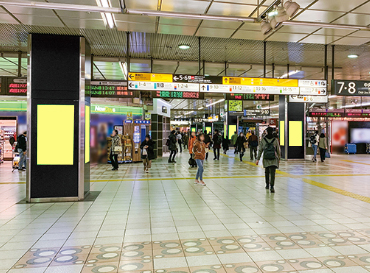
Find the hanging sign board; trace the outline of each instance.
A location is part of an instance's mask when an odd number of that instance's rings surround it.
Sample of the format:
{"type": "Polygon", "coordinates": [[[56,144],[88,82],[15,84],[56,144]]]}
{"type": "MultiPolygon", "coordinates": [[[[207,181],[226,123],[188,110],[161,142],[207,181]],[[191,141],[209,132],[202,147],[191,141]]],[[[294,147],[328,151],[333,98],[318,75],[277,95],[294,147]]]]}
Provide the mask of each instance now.
{"type": "Polygon", "coordinates": [[[328,96],[315,96],[297,95],[290,95],[289,98],[289,102],[307,103],[328,103],[328,96]]]}
{"type": "Polygon", "coordinates": [[[226,99],[229,100],[238,100],[255,101],[274,101],[274,95],[266,94],[245,94],[231,93],[227,93],[226,95],[226,99]]]}
{"type": "Polygon", "coordinates": [[[6,92],[4,92],[8,95],[17,95],[26,96],[27,94],[27,79],[25,78],[16,78],[8,77],[7,80],[6,92]]]}
{"type": "Polygon", "coordinates": [[[269,116],[270,114],[270,109],[255,109],[251,110],[244,110],[244,116],[269,116]]]}
{"type": "Polygon", "coordinates": [[[370,96],[370,81],[350,80],[333,80],[332,83],[332,93],[342,96],[370,96]]]}
{"type": "Polygon", "coordinates": [[[310,109],[309,114],[310,117],[345,117],[345,110],[343,109],[310,109]]]}
{"type": "Polygon", "coordinates": [[[204,99],[204,93],[195,92],[191,92],[173,91],[154,91],[156,92],[152,92],[152,98],[172,98],[177,99],[175,98],[182,99],[204,99]]]}
{"type": "MultiPolygon", "coordinates": [[[[134,91],[128,91],[127,88],[127,81],[91,81],[90,92],[91,97],[102,97],[123,98],[133,98],[134,96],[134,91]]],[[[87,93],[89,93],[87,89],[87,93]]]]}

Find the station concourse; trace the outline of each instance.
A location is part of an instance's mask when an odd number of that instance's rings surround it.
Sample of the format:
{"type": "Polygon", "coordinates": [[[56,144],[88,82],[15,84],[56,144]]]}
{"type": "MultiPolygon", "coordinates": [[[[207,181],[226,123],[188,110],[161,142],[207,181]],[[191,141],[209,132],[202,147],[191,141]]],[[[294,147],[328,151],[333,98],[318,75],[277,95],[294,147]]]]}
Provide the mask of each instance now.
{"type": "Polygon", "coordinates": [[[68,0],[32,1],[0,1],[0,273],[85,273],[89,272],[162,273],[251,273],[255,272],[326,273],[370,273],[370,84],[369,23],[364,19],[370,16],[369,1],[294,0],[160,0],[135,1],[131,0],[68,0]],[[276,169],[275,186],[268,175],[276,169]],[[202,167],[204,184],[196,180],[202,167]]]}

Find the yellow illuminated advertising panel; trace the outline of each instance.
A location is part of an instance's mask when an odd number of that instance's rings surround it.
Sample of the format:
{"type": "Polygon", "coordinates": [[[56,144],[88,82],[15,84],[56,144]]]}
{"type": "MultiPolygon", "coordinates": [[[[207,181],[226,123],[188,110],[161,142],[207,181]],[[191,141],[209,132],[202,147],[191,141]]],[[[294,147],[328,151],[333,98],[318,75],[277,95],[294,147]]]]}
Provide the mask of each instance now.
{"type": "Polygon", "coordinates": [[[280,141],[280,146],[285,146],[285,121],[280,121],[279,131],[280,141]]]}
{"type": "Polygon", "coordinates": [[[37,105],[37,165],[73,165],[74,145],[74,105],[37,105]]]}
{"type": "Polygon", "coordinates": [[[139,81],[158,82],[171,82],[173,81],[172,74],[161,74],[143,73],[129,73],[129,80],[132,81],[139,81]]]}
{"type": "Polygon", "coordinates": [[[90,106],[85,106],[85,163],[86,163],[90,162],[90,106]]]}
{"type": "Polygon", "coordinates": [[[291,147],[296,146],[300,147],[303,146],[303,122],[301,121],[289,121],[289,146],[291,147]]]}
{"type": "Polygon", "coordinates": [[[235,131],[236,133],[237,129],[237,126],[235,125],[229,125],[229,130],[228,135],[229,133],[228,137],[230,141],[231,139],[231,138],[235,131]]]}

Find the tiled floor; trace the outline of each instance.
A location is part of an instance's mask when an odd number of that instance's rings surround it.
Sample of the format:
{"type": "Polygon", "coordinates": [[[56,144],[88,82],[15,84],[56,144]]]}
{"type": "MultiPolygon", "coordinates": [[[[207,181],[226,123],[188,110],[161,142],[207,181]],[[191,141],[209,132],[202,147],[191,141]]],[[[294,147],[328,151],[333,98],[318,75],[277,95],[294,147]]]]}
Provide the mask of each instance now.
{"type": "Polygon", "coordinates": [[[227,156],[223,155],[219,161],[208,160],[205,164],[205,187],[194,185],[193,180],[196,170],[188,167],[188,153],[183,153],[177,159],[178,163],[169,165],[165,158],[154,161],[151,172],[145,175],[141,164],[121,165],[119,172],[112,172],[106,164],[91,169],[92,178],[91,191],[102,191],[94,202],[33,204],[15,204],[25,197],[25,173],[12,172],[9,162],[0,166],[0,273],[46,272],[51,273],[104,272],[163,273],[175,272],[218,273],[283,272],[325,273],[330,272],[358,273],[370,271],[370,155],[334,156],[324,164],[307,161],[282,162],[276,183],[276,193],[272,194],[264,189],[264,169],[251,163],[246,155],[244,163],[235,159],[231,150],[227,156]]]}

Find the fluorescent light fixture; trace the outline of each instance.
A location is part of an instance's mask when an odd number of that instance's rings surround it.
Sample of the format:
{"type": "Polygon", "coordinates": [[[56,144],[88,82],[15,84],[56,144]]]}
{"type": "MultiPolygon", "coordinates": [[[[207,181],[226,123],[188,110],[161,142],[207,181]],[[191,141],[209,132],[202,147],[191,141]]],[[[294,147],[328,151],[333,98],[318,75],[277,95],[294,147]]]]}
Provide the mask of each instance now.
{"type": "Polygon", "coordinates": [[[206,107],[209,107],[218,103],[225,101],[225,99],[221,99],[221,100],[214,102],[210,104],[206,105],[206,107]]]}
{"type": "MultiPolygon", "coordinates": [[[[109,28],[114,28],[116,24],[115,23],[114,15],[111,13],[101,13],[102,18],[104,22],[104,24],[109,26],[109,28]]],[[[99,7],[110,8],[111,8],[111,5],[110,0],[96,0],[96,2],[99,7]]]]}
{"type": "Polygon", "coordinates": [[[340,107],[342,108],[350,108],[359,107],[370,106],[370,103],[361,103],[363,104],[359,104],[347,105],[340,107]]]}
{"type": "Polygon", "coordinates": [[[125,77],[126,80],[128,77],[127,63],[126,62],[122,63],[124,62],[119,62],[120,66],[122,72],[125,77]]]}
{"type": "Polygon", "coordinates": [[[330,99],[331,98],[336,98],[338,96],[336,95],[331,95],[327,97],[330,99]]]}
{"type": "Polygon", "coordinates": [[[348,55],[348,58],[355,59],[353,58],[357,58],[360,57],[356,54],[352,54],[348,55]]]}
{"type": "Polygon", "coordinates": [[[178,47],[181,49],[185,50],[190,48],[190,45],[182,44],[181,43],[178,47]]]}
{"type": "Polygon", "coordinates": [[[197,109],[200,110],[204,109],[204,107],[200,107],[200,108],[197,109]]]}
{"type": "Polygon", "coordinates": [[[261,108],[261,110],[270,109],[279,108],[279,104],[275,105],[269,107],[265,107],[261,108]]]}
{"type": "Polygon", "coordinates": [[[277,15],[279,13],[275,10],[274,10],[268,13],[269,18],[270,17],[277,15]]]}
{"type": "Polygon", "coordinates": [[[286,78],[287,77],[298,73],[302,71],[298,70],[294,70],[296,71],[290,71],[290,72],[285,74],[280,77],[281,78],[286,78]]]}

